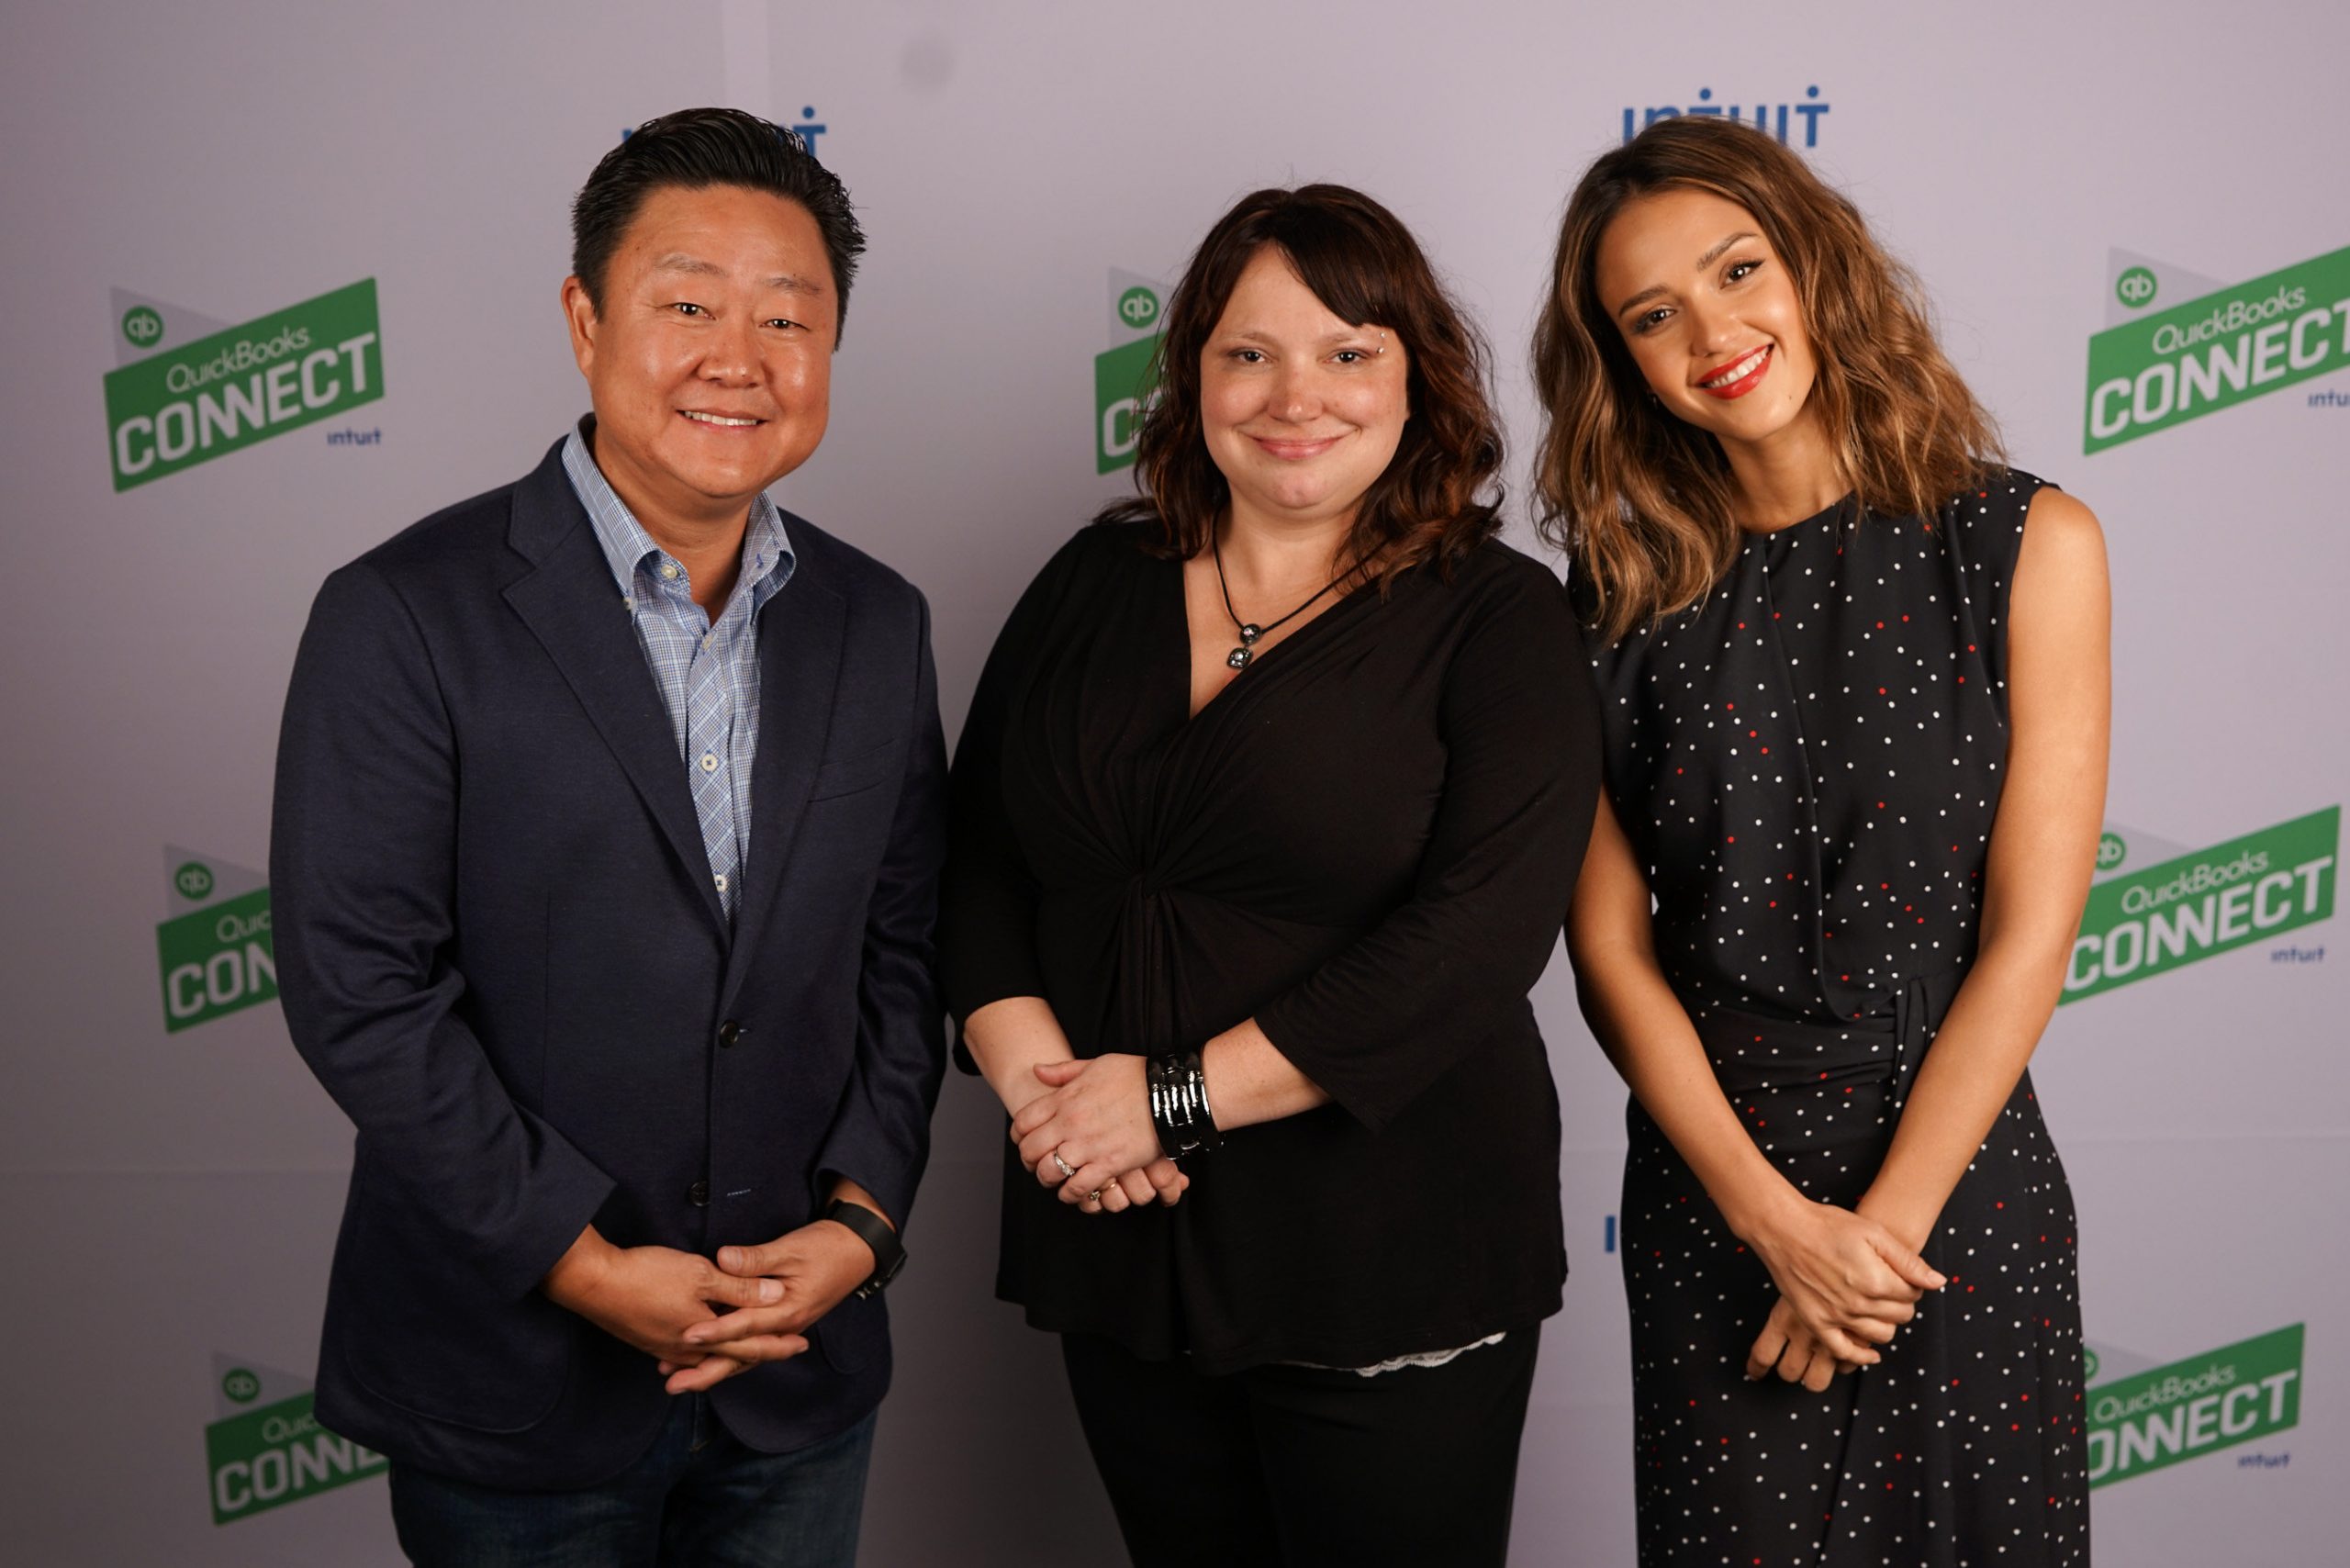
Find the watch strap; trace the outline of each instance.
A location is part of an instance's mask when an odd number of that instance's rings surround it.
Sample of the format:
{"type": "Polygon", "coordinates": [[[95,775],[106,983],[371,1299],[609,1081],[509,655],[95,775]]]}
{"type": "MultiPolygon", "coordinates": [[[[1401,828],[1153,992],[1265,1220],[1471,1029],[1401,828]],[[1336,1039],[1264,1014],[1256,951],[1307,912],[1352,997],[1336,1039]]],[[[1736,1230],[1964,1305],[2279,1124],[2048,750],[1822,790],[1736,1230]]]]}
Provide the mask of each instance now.
{"type": "Polygon", "coordinates": [[[828,1204],[821,1217],[843,1225],[865,1241],[873,1253],[877,1263],[873,1272],[853,1294],[860,1298],[873,1295],[888,1285],[903,1267],[906,1253],[893,1228],[872,1209],[849,1200],[836,1198],[828,1204]]]}

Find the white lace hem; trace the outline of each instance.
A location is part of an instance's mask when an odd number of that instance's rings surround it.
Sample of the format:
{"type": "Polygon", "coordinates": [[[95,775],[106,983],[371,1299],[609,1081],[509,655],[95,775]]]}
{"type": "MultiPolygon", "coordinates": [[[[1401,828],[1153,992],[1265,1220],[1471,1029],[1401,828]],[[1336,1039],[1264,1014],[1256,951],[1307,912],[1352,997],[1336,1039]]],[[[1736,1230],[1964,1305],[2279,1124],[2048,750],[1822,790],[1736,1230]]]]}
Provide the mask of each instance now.
{"type": "Polygon", "coordinates": [[[1383,1374],[1407,1368],[1442,1366],[1468,1351],[1502,1342],[1507,1332],[1503,1330],[1470,1344],[1448,1350],[1410,1354],[1365,1367],[1335,1368],[1300,1361],[1281,1363],[1329,1371],[1350,1371],[1366,1377],[1383,1374]]]}

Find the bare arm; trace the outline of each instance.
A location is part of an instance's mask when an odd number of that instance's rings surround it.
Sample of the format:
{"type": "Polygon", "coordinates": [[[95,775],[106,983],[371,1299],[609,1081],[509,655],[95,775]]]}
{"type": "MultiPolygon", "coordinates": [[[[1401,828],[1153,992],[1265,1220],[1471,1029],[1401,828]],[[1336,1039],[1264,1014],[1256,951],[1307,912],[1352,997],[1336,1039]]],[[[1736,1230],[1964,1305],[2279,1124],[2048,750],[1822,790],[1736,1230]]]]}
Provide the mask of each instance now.
{"type": "Polygon", "coordinates": [[[1038,996],[1013,996],[992,1002],[970,1014],[964,1023],[964,1040],[981,1074],[1009,1112],[1015,1114],[1029,1102],[1049,1091],[1033,1070],[1042,1064],[1071,1060],[1075,1055],[1048,1002],[1038,996]]]}
{"type": "Polygon", "coordinates": [[[1823,1389],[1838,1365],[1867,1365],[1881,1358],[1866,1342],[1885,1343],[1911,1315],[1921,1290],[1940,1287],[1942,1279],[1878,1222],[1806,1198],[1762,1154],[1724,1095],[1695,1029],[1655,958],[1650,890],[1628,840],[1604,795],[1566,929],[1585,1020],[1636,1097],[1702,1184],[1731,1231],[1752,1248],[1781,1290],[1781,1299],[1747,1363],[1749,1377],[1777,1370],[1782,1377],[1823,1389]]]}
{"type": "MultiPolygon", "coordinates": [[[[1013,1136],[1016,1143],[1023,1139],[1022,1113],[1035,1102],[1066,1084],[1083,1070],[1048,1002],[1039,996],[1005,997],[976,1010],[964,1022],[964,1040],[974,1062],[1013,1119],[1013,1136]]],[[[1154,1134],[1132,1167],[1113,1174],[1100,1173],[1101,1209],[1112,1213],[1157,1201],[1172,1206],[1190,1184],[1174,1161],[1158,1153],[1154,1134]]],[[[1022,1161],[1046,1185],[1062,1185],[1065,1178],[1044,1147],[1033,1151],[1023,1146],[1022,1161]]],[[[1069,1183],[1069,1196],[1096,1190],[1090,1184],[1081,1190],[1069,1183]]],[[[1117,1060],[1139,1063],[1139,1058],[1123,1057],[1117,1060]]]]}
{"type": "Polygon", "coordinates": [[[2109,592],[2101,530],[2087,507],[2062,492],[2043,488],[2031,500],[2010,592],[2009,632],[2010,737],[2007,776],[1988,849],[1979,953],[1922,1065],[1883,1166],[1859,1207],[1912,1247],[1922,1247],[1950,1194],[2010,1096],[2059,999],[2066,963],[2087,895],[2103,812],[2109,729],[2109,592]]]}
{"type": "Polygon", "coordinates": [[[1809,1202],[1764,1157],[1722,1092],[1694,1027],[1662,972],[1654,950],[1650,889],[1609,801],[1604,795],[1566,928],[1581,1010],[1598,1042],[1635,1096],[1697,1177],[1734,1233],[1749,1238],[1775,1213],[1809,1202]]]}
{"type": "MultiPolygon", "coordinates": [[[[1130,1054],[1110,1054],[1087,1061],[1046,1060],[1030,1069],[1035,1092],[1013,1111],[1012,1132],[1024,1162],[1047,1185],[1060,1185],[1064,1201],[1076,1201],[1099,1181],[1105,1208],[1115,1204],[1107,1176],[1127,1161],[1147,1158],[1160,1147],[1150,1115],[1146,1058],[1130,1054]],[[1057,1154],[1070,1160],[1078,1173],[1066,1181],[1050,1157],[1057,1154]]],[[[1202,1066],[1214,1122],[1222,1132],[1291,1116],[1331,1102],[1331,1097],[1282,1054],[1252,1018],[1218,1035],[1203,1047],[1202,1066]]],[[[1169,1190],[1165,1175],[1187,1186],[1189,1182],[1162,1154],[1144,1168],[1144,1174],[1169,1204],[1183,1187],[1169,1190]]]]}

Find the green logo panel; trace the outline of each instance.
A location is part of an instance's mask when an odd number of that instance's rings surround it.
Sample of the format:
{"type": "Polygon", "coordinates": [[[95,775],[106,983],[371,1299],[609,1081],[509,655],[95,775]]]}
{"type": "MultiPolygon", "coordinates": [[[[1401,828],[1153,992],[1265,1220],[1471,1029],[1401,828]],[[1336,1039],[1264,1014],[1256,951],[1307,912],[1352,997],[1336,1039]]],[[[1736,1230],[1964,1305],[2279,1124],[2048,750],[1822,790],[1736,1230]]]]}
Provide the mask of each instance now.
{"type": "Polygon", "coordinates": [[[149,483],[263,440],[338,414],[384,396],[375,283],[367,279],[110,372],[104,378],[114,489],[118,492],[149,483]]]}
{"type": "Polygon", "coordinates": [[[176,1032],[278,997],[268,889],[263,888],[161,924],[157,930],[166,1031],[176,1032]]]}
{"type": "Polygon", "coordinates": [[[386,1462],[376,1452],[319,1427],[313,1413],[313,1394],[306,1393],[207,1426],[206,1439],[214,1522],[221,1526],[382,1473],[386,1462]]]}
{"type": "Polygon", "coordinates": [[[2295,1325],[2193,1358],[2087,1388],[2090,1484],[2095,1488],[2294,1428],[2298,1424],[2304,1325],[2295,1325]]]}
{"type": "Polygon", "coordinates": [[[1159,339],[1153,337],[1137,340],[1095,357],[1095,385],[1097,473],[1106,475],[1133,465],[1143,411],[1156,389],[1155,359],[1159,339]]]}
{"type": "Polygon", "coordinates": [[[2091,890],[2072,954],[2061,1002],[2072,1002],[2332,917],[2333,905],[2340,808],[2336,806],[2095,885],[2091,890]]]}
{"type": "Polygon", "coordinates": [[[2305,380],[2350,366],[2350,247],[2098,332],[2089,342],[2085,453],[2098,452],[2305,380]]]}

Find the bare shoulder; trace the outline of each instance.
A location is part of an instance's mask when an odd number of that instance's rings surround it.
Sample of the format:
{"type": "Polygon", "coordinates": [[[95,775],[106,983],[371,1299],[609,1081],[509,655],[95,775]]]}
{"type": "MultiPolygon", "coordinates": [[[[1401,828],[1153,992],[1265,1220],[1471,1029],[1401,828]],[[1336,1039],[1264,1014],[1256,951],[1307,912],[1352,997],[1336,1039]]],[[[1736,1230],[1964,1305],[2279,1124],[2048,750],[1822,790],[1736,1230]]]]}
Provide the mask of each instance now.
{"type": "Polygon", "coordinates": [[[2100,579],[2104,574],[2105,550],[2101,525],[2093,511],[2081,499],[2052,486],[2043,486],[2033,494],[2027,511],[2019,551],[2018,574],[2020,581],[2027,577],[2093,571],[2100,579]]]}
{"type": "Polygon", "coordinates": [[[2081,500],[2057,488],[2043,486],[2032,496],[2022,530],[2010,589],[2011,627],[2090,622],[2102,626],[2110,592],[2102,528],[2093,511],[2081,500]]]}
{"type": "Polygon", "coordinates": [[[2111,608],[2107,557],[2101,527],[2092,510],[2077,498],[2052,487],[2042,487],[2032,497],[2022,532],[2011,585],[2009,615],[2011,689],[2020,697],[2053,681],[2057,689],[2087,690],[2102,683],[2109,655],[2111,608]]]}

